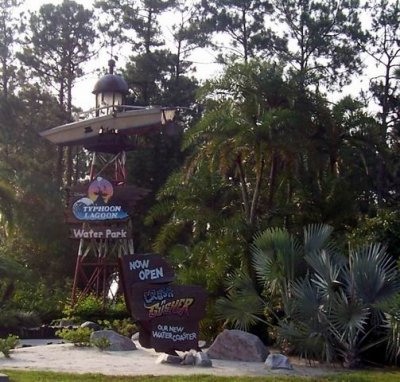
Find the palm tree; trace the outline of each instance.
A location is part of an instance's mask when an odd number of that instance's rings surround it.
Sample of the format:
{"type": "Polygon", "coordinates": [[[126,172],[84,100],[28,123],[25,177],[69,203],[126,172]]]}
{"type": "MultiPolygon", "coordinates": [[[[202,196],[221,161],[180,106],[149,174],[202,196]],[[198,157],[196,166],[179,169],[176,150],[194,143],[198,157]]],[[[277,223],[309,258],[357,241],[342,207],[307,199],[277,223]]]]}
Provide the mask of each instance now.
{"type": "Polygon", "coordinates": [[[220,315],[233,325],[246,328],[257,320],[264,320],[260,315],[278,297],[285,316],[279,320],[278,332],[280,337],[292,346],[294,351],[307,358],[314,358],[328,360],[340,359],[346,367],[356,367],[360,365],[363,352],[380,343],[393,339],[391,349],[395,348],[398,331],[389,324],[398,324],[393,315],[382,305],[400,292],[400,280],[395,261],[388,255],[384,246],[377,244],[366,245],[350,252],[348,257],[343,255],[329,238],[333,229],[325,225],[308,226],[304,231],[304,243],[301,247],[293,237],[283,230],[268,230],[256,236],[253,246],[253,264],[263,288],[262,297],[243,283],[239,288],[237,280],[226,298],[219,300],[220,315]],[[307,267],[307,271],[299,272],[301,262],[307,267]],[[385,335],[375,335],[383,330],[385,335]]]}
{"type": "Polygon", "coordinates": [[[270,228],[254,236],[254,240],[250,248],[252,260],[252,264],[257,280],[252,279],[245,271],[238,272],[228,280],[227,296],[218,300],[217,304],[220,317],[226,320],[226,324],[247,330],[258,321],[265,322],[263,315],[274,314],[279,310],[283,309],[284,305],[289,304],[292,296],[292,285],[294,281],[306,274],[306,265],[305,258],[311,253],[326,248],[333,248],[334,244],[330,240],[330,236],[333,230],[329,225],[311,225],[304,229],[302,243],[295,236],[290,234],[284,229],[276,228],[270,228]]]}
{"type": "Polygon", "coordinates": [[[283,79],[283,70],[276,65],[252,61],[246,64],[239,64],[229,67],[221,78],[207,83],[202,90],[202,100],[205,105],[205,114],[196,126],[188,131],[184,139],[184,148],[191,148],[193,152],[186,165],[186,171],[189,177],[200,162],[206,160],[213,170],[232,180],[232,185],[240,190],[243,216],[248,225],[255,225],[261,213],[260,204],[263,198],[269,212],[273,209],[278,180],[282,167],[288,166],[290,160],[284,160],[296,146],[290,142],[295,136],[295,115],[289,107],[290,87],[283,79]],[[291,129],[287,135],[283,133],[291,129]],[[261,192],[264,188],[268,192],[261,192]]]}

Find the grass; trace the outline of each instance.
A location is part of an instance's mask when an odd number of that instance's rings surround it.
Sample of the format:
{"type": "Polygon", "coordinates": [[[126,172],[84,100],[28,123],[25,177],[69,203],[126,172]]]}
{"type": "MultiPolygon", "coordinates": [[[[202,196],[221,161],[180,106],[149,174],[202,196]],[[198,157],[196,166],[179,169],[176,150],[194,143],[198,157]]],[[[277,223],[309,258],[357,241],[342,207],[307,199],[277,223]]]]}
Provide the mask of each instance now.
{"type": "Polygon", "coordinates": [[[289,381],[298,382],[393,382],[400,381],[400,370],[390,371],[360,371],[356,372],[340,373],[324,377],[306,377],[284,376],[252,377],[220,377],[209,375],[169,376],[138,376],[134,377],[130,376],[108,376],[97,374],[76,374],[52,372],[9,370],[0,370],[0,372],[9,376],[11,382],[291,382],[289,381]]]}

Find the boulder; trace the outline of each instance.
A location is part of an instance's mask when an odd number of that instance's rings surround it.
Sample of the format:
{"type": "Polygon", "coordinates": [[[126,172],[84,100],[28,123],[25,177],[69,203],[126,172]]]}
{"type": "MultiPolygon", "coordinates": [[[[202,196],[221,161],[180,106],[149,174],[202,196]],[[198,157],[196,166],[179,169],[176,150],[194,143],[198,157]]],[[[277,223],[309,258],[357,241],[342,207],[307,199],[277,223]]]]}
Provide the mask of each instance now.
{"type": "Polygon", "coordinates": [[[207,344],[206,341],[202,340],[199,340],[198,343],[198,348],[201,348],[199,349],[205,348],[207,344]]]}
{"type": "Polygon", "coordinates": [[[91,342],[94,340],[104,337],[110,341],[110,346],[105,350],[112,351],[127,351],[136,350],[136,346],[131,340],[130,338],[121,335],[112,330],[100,330],[92,333],[90,337],[91,342]]]}
{"type": "Polygon", "coordinates": [[[285,356],[281,354],[269,354],[265,362],[266,367],[270,369],[285,369],[292,370],[293,368],[288,358],[288,357],[285,356]]]}
{"type": "Polygon", "coordinates": [[[59,327],[63,327],[72,328],[74,326],[74,322],[72,320],[63,318],[64,319],[61,319],[59,323],[59,327]]]}
{"type": "Polygon", "coordinates": [[[269,353],[266,347],[258,337],[250,333],[239,330],[229,330],[225,329],[222,333],[220,333],[207,351],[207,355],[212,359],[231,360],[235,361],[256,362],[264,362],[269,353]]]}
{"type": "Polygon", "coordinates": [[[94,322],[90,321],[86,321],[79,326],[82,328],[88,328],[94,330],[92,331],[97,331],[102,330],[102,327],[98,324],[94,322]]]}
{"type": "Polygon", "coordinates": [[[182,360],[182,358],[178,356],[164,353],[157,358],[156,363],[159,364],[181,364],[182,360]]]}
{"type": "Polygon", "coordinates": [[[186,353],[185,353],[181,362],[182,365],[194,365],[195,363],[195,353],[193,354],[192,352],[188,352],[186,353]]]}
{"type": "Polygon", "coordinates": [[[195,357],[195,366],[206,367],[212,367],[212,362],[209,358],[207,354],[204,352],[196,352],[195,357]]]}

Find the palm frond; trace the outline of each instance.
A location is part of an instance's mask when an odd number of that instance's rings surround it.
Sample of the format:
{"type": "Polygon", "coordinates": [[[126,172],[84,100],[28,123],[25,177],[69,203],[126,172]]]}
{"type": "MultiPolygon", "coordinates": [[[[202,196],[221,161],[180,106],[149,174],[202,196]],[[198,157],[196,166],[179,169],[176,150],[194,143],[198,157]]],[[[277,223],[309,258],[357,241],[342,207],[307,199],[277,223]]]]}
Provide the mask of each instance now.
{"type": "Polygon", "coordinates": [[[293,282],[291,287],[292,297],[296,302],[293,311],[292,315],[294,319],[305,322],[321,322],[321,315],[324,301],[323,297],[313,285],[308,277],[301,280],[297,280],[293,282]]]}
{"type": "Polygon", "coordinates": [[[344,292],[340,292],[335,294],[334,302],[330,307],[329,316],[333,331],[336,335],[340,334],[339,342],[344,340],[344,338],[351,336],[358,337],[359,333],[365,333],[366,328],[368,323],[368,319],[370,315],[370,309],[367,307],[360,301],[348,298],[344,292]]]}
{"type": "Polygon", "coordinates": [[[333,231],[333,227],[326,224],[311,224],[304,228],[304,251],[306,254],[314,252],[320,250],[329,245],[329,240],[331,235],[333,231]]]}
{"type": "Polygon", "coordinates": [[[335,350],[331,345],[329,340],[323,332],[316,332],[307,325],[300,322],[290,322],[288,323],[281,323],[278,329],[279,337],[284,339],[289,342],[289,344],[293,346],[295,353],[301,357],[306,359],[323,360],[330,362],[335,358],[335,350]]]}
{"type": "Polygon", "coordinates": [[[312,279],[313,284],[321,291],[326,298],[332,296],[341,284],[340,278],[341,272],[345,264],[344,259],[335,253],[327,250],[323,250],[319,251],[311,252],[305,257],[306,262],[310,265],[314,272],[312,279]]]}
{"type": "Polygon", "coordinates": [[[254,285],[250,277],[245,272],[237,272],[230,278],[229,282],[230,288],[226,297],[221,298],[217,300],[216,305],[217,318],[224,319],[226,323],[228,323],[241,330],[247,330],[258,322],[265,322],[261,317],[264,311],[264,305],[263,301],[254,288],[254,285]]]}
{"type": "Polygon", "coordinates": [[[379,244],[371,244],[351,252],[349,261],[349,265],[352,276],[351,280],[348,280],[348,288],[354,289],[355,293],[366,304],[374,305],[379,302],[380,303],[393,297],[395,294],[400,292],[400,278],[396,263],[386,251],[386,247],[379,244]]]}
{"type": "Polygon", "coordinates": [[[265,283],[269,283],[275,280],[286,284],[290,281],[295,279],[297,265],[301,259],[301,253],[300,246],[296,239],[292,238],[286,230],[275,228],[271,228],[255,235],[253,243],[250,247],[253,265],[257,275],[260,280],[265,283]]]}

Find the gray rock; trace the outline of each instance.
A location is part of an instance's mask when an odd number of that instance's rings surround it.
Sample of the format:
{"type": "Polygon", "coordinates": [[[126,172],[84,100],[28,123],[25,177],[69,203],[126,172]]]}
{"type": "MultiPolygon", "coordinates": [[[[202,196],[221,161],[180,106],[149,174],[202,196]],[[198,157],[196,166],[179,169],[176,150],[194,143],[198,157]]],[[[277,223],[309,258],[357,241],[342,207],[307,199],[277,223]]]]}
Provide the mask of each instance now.
{"type": "Polygon", "coordinates": [[[207,344],[206,341],[202,340],[199,340],[198,343],[198,347],[201,349],[205,347],[206,347],[207,344]]]}
{"type": "Polygon", "coordinates": [[[207,355],[212,359],[216,359],[251,362],[264,362],[269,353],[266,347],[258,337],[250,333],[239,330],[229,330],[225,329],[222,333],[220,333],[207,351],[207,355]]]}
{"type": "Polygon", "coordinates": [[[195,355],[191,352],[187,352],[189,353],[185,353],[181,362],[182,365],[194,365],[195,363],[195,355]]]}
{"type": "Polygon", "coordinates": [[[121,335],[112,330],[100,330],[92,333],[90,337],[91,342],[94,340],[104,337],[110,341],[110,346],[105,350],[112,351],[126,351],[137,350],[135,345],[130,338],[121,335]]]}
{"type": "Polygon", "coordinates": [[[195,364],[196,366],[205,367],[212,367],[212,362],[209,358],[207,354],[204,352],[197,352],[195,356],[195,364]]]}
{"type": "Polygon", "coordinates": [[[1,374],[0,372],[0,382],[9,382],[9,378],[8,375],[4,374],[1,374]]]}
{"type": "Polygon", "coordinates": [[[69,319],[61,319],[59,323],[59,326],[62,327],[73,327],[75,325],[73,321],[69,319]]]}
{"type": "Polygon", "coordinates": [[[103,330],[102,329],[102,327],[98,324],[94,322],[88,321],[86,321],[79,326],[86,329],[86,327],[95,331],[103,330]]]}
{"type": "Polygon", "coordinates": [[[179,364],[182,362],[182,358],[178,356],[177,356],[164,353],[157,358],[156,363],[159,364],[179,364]]]}
{"type": "Polygon", "coordinates": [[[292,370],[293,368],[288,358],[288,357],[285,356],[281,354],[269,354],[265,362],[266,367],[270,369],[285,369],[292,370]]]}

